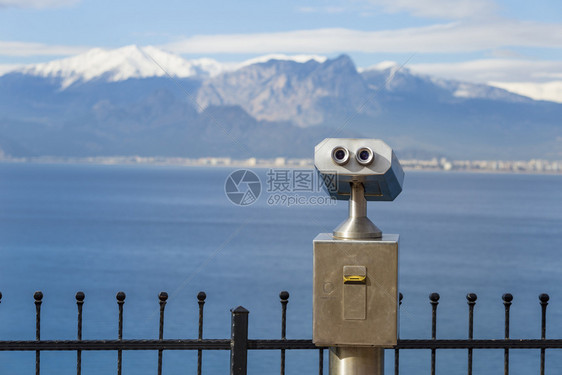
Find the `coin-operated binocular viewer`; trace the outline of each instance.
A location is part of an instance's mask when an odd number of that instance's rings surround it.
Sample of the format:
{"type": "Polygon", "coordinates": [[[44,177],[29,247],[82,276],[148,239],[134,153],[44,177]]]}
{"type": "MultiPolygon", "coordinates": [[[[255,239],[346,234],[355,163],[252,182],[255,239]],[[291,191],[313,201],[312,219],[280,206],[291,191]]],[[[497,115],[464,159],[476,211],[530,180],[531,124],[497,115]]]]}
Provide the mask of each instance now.
{"type": "Polygon", "coordinates": [[[399,235],[384,233],[367,217],[367,201],[393,201],[402,190],[404,171],[391,148],[379,139],[345,139],[327,138],[315,147],[314,165],[323,178],[325,188],[330,195],[340,200],[349,200],[349,217],[331,233],[321,233],[313,240],[313,341],[317,346],[330,346],[330,375],[382,375],[384,371],[384,349],[397,345],[398,333],[398,251],[399,235]]]}

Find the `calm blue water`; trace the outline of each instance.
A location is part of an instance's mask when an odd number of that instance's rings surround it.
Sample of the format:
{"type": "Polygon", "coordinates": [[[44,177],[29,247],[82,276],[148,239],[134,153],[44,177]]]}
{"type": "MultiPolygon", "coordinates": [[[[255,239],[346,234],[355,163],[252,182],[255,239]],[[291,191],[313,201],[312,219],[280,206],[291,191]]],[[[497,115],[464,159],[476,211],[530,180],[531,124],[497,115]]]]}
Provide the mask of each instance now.
{"type": "MultiPolygon", "coordinates": [[[[224,196],[224,181],[232,169],[71,165],[0,164],[0,290],[3,295],[0,307],[0,339],[31,339],[35,338],[33,292],[43,290],[42,339],[75,339],[76,311],[74,295],[80,289],[86,293],[83,339],[117,338],[116,291],[126,291],[124,338],[157,338],[158,318],[157,292],[165,290],[170,296],[166,311],[165,338],[195,338],[197,334],[197,291],[207,291],[204,335],[208,338],[229,338],[230,308],[241,305],[250,310],[250,338],[272,338],[280,336],[280,290],[290,291],[287,334],[289,338],[311,338],[312,239],[320,232],[329,232],[347,216],[346,201],[333,206],[269,207],[263,196],[256,204],[246,207],[233,206],[224,196]]],[[[503,292],[514,293],[512,310],[512,337],[531,338],[540,337],[539,293],[550,293],[547,336],[562,339],[562,176],[409,172],[403,193],[394,203],[370,203],[369,216],[384,232],[401,234],[400,289],[405,296],[401,311],[401,338],[429,338],[431,310],[426,296],[435,290],[441,294],[438,322],[438,338],[466,338],[467,329],[466,292],[478,293],[474,328],[476,338],[503,338],[503,292]]],[[[0,374],[31,374],[34,370],[34,353],[0,353],[0,374]]],[[[83,374],[114,374],[116,366],[116,352],[83,353],[83,374]]],[[[42,374],[75,374],[75,353],[42,353],[42,374]]],[[[157,354],[151,352],[125,352],[124,374],[155,374],[157,354]]],[[[195,352],[164,352],[165,374],[195,373],[195,352]]],[[[503,374],[503,351],[475,351],[474,374],[503,374]]],[[[439,351],[437,371],[442,374],[466,374],[466,351],[439,351]]],[[[250,352],[250,374],[278,374],[279,352],[250,352]]],[[[536,374],[539,363],[538,351],[512,351],[511,374],[536,374]]],[[[402,374],[428,373],[430,352],[404,351],[401,355],[402,374]]],[[[315,373],[316,353],[301,351],[287,354],[288,374],[315,373]]],[[[205,352],[203,369],[209,374],[223,374],[228,372],[228,352],[205,352]]],[[[547,352],[547,374],[562,373],[562,353],[553,349],[547,352]]],[[[394,360],[388,352],[388,374],[394,360]]],[[[265,170],[256,170],[265,183],[265,170]]]]}

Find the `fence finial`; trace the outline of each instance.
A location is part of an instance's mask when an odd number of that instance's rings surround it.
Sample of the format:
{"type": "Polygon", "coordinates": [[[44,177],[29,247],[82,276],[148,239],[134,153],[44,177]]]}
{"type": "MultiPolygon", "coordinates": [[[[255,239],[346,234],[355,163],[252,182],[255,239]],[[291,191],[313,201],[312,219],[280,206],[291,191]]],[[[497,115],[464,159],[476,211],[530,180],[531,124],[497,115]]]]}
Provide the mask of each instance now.
{"type": "Polygon", "coordinates": [[[206,297],[206,293],[202,291],[200,291],[197,295],[197,297],[198,301],[202,302],[205,301],[206,297]]]}
{"type": "Polygon", "coordinates": [[[290,295],[288,291],[281,291],[279,295],[279,298],[283,301],[284,301],[288,300],[290,295]]]}
{"type": "Polygon", "coordinates": [[[116,295],[116,298],[118,302],[124,302],[125,298],[126,300],[126,295],[123,291],[119,291],[116,295]]]}
{"type": "Polygon", "coordinates": [[[502,295],[502,299],[504,302],[504,304],[511,304],[513,298],[512,294],[508,293],[506,293],[502,295]]]}
{"type": "Polygon", "coordinates": [[[432,304],[435,303],[437,303],[439,301],[440,297],[439,293],[435,293],[435,292],[430,294],[429,298],[432,304]]]}
{"type": "Polygon", "coordinates": [[[84,292],[80,291],[78,291],[75,296],[75,299],[79,302],[83,302],[85,298],[85,296],[84,292]]]}

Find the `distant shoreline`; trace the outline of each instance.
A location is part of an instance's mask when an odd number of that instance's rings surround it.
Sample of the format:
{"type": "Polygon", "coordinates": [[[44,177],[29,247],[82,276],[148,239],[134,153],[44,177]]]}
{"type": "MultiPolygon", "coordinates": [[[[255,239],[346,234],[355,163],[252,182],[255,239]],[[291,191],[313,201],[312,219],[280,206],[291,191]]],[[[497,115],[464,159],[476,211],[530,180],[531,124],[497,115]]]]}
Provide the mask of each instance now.
{"type": "MultiPolygon", "coordinates": [[[[28,157],[22,158],[6,157],[0,158],[0,163],[69,164],[114,165],[141,165],[164,166],[207,167],[263,168],[290,169],[310,169],[314,167],[312,159],[291,159],[282,157],[269,159],[250,158],[246,159],[217,158],[211,157],[204,158],[158,157],[124,156],[96,157],[59,157],[44,156],[40,157],[28,157]]],[[[562,161],[553,161],[534,159],[526,161],[485,160],[473,161],[464,160],[459,161],[433,158],[429,160],[407,159],[400,161],[405,171],[463,172],[480,173],[544,174],[557,175],[562,174],[562,161]]]]}

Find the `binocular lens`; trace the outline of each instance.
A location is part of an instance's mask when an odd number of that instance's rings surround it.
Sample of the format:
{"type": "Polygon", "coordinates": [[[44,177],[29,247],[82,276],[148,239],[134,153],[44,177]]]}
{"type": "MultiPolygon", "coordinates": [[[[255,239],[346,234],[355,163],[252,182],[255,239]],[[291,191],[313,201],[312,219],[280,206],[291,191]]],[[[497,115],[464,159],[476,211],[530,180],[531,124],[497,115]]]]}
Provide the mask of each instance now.
{"type": "Polygon", "coordinates": [[[339,165],[343,165],[347,163],[349,159],[349,152],[346,148],[342,147],[337,147],[333,149],[332,154],[332,158],[335,163],[339,165]]]}
{"type": "Polygon", "coordinates": [[[372,150],[368,147],[364,147],[359,149],[356,154],[356,158],[359,163],[363,165],[367,165],[371,164],[374,158],[374,154],[372,150]]]}

